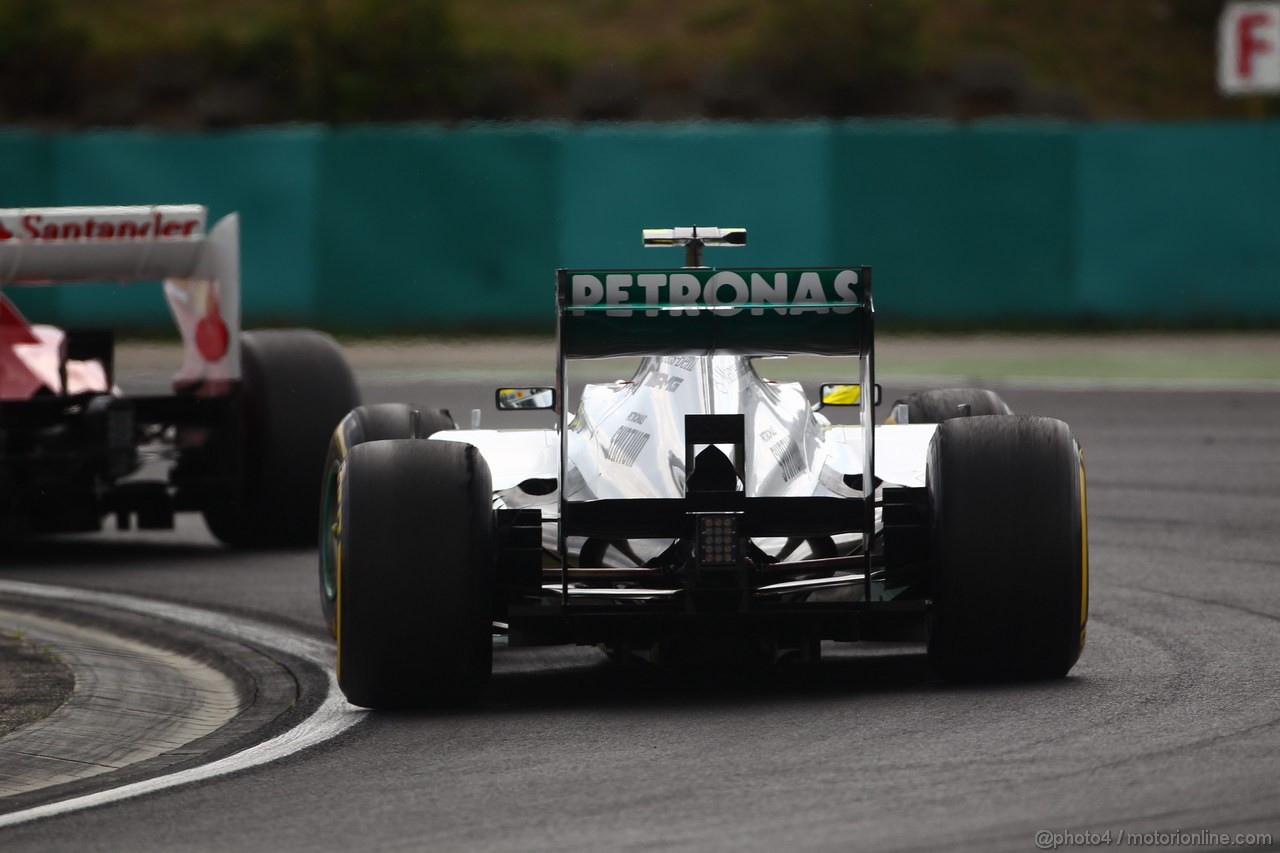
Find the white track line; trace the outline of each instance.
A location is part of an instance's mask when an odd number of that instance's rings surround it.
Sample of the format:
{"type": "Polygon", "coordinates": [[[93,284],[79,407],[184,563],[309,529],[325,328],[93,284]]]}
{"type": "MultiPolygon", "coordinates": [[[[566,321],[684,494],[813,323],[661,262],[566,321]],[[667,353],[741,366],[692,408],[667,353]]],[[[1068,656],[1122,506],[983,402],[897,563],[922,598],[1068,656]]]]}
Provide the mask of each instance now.
{"type": "Polygon", "coordinates": [[[222,759],[207,764],[106,790],[0,816],[0,829],[43,818],[62,815],[240,771],[281,759],[336,737],[364,718],[366,713],[348,704],[339,690],[331,664],[333,652],[329,644],[309,636],[234,615],[125,595],[13,581],[0,580],[0,591],[44,600],[113,608],[156,617],[297,657],[318,666],[328,674],[327,693],[318,708],[299,724],[269,740],[222,759]]]}

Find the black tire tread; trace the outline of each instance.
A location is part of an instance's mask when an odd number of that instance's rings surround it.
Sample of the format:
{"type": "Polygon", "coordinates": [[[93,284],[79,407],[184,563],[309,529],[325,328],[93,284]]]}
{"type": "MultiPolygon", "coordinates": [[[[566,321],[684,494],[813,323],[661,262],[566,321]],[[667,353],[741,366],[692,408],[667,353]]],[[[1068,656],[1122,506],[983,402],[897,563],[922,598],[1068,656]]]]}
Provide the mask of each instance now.
{"type": "Polygon", "coordinates": [[[221,437],[220,442],[232,455],[227,463],[241,472],[242,480],[229,500],[204,507],[204,518],[212,533],[224,543],[238,547],[274,547],[312,545],[320,497],[319,489],[326,447],[336,423],[361,401],[353,374],[336,342],[327,335],[307,329],[245,331],[241,336],[243,435],[221,437]]]}
{"type": "Polygon", "coordinates": [[[983,416],[949,420],[939,425],[929,451],[928,480],[931,508],[932,563],[929,659],[937,672],[955,679],[1055,678],[1064,676],[1078,659],[1083,641],[1082,582],[1082,543],[1081,456],[1067,424],[1055,419],[1026,416],[983,416]]]}
{"type": "Polygon", "coordinates": [[[338,466],[343,463],[351,448],[372,441],[426,437],[440,431],[455,429],[455,424],[448,411],[443,409],[420,410],[412,404],[398,403],[385,403],[358,406],[345,415],[335,429],[330,441],[323,468],[325,477],[320,508],[319,550],[320,596],[322,613],[331,635],[337,637],[337,614],[336,601],[330,598],[326,589],[325,570],[326,550],[330,545],[329,519],[324,516],[324,499],[329,497],[328,490],[336,490],[338,466]]]}
{"type": "Polygon", "coordinates": [[[906,403],[908,410],[908,416],[912,424],[938,423],[961,416],[960,404],[968,404],[970,416],[1009,415],[1012,411],[999,395],[993,391],[975,388],[953,388],[915,392],[894,402],[894,406],[906,403]]]}
{"type": "Polygon", "coordinates": [[[451,441],[390,440],[369,442],[350,449],[342,477],[342,544],[338,643],[339,683],[350,702],[369,708],[412,708],[463,703],[475,700],[487,685],[493,663],[490,612],[494,571],[491,478],[487,464],[475,446],[451,441]]]}

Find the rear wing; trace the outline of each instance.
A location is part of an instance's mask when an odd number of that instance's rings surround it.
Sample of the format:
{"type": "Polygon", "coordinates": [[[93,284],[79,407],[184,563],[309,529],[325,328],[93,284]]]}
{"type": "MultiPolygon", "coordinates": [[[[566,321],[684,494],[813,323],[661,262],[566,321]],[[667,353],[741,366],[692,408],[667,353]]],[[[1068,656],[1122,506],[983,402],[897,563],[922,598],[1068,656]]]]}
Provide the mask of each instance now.
{"type": "MultiPolygon", "coordinates": [[[[728,269],[702,266],[702,247],[746,245],[745,228],[677,228],[645,230],[644,243],[651,246],[685,246],[687,267],[675,269],[637,270],[557,270],[557,341],[556,408],[562,478],[568,471],[568,366],[569,360],[627,356],[735,354],[739,355],[805,354],[858,357],[861,387],[874,389],[874,316],[870,266],[796,269],[728,269]]],[[[874,393],[862,394],[859,415],[863,438],[862,495],[857,525],[868,538],[875,530],[874,393]]],[[[572,514],[582,515],[578,503],[569,501],[564,487],[560,488],[558,542],[561,557],[562,603],[569,603],[567,546],[572,514]]],[[[867,593],[870,597],[871,549],[866,549],[867,593]]],[[[686,419],[686,441],[694,441],[686,419]]]]}
{"type": "Polygon", "coordinates": [[[803,269],[723,269],[700,267],[658,270],[559,270],[557,274],[557,302],[561,355],[565,358],[592,358],[645,355],[700,354],[714,350],[726,354],[751,355],[802,354],[858,356],[870,347],[871,271],[869,266],[803,269]]]}
{"type": "Polygon", "coordinates": [[[222,218],[206,233],[207,209],[199,205],[0,208],[0,300],[4,287],[53,285],[77,282],[113,282],[164,281],[164,294],[184,342],[184,363],[174,382],[177,387],[199,386],[208,391],[225,387],[240,377],[239,336],[240,327],[239,232],[236,213],[222,218]]]}

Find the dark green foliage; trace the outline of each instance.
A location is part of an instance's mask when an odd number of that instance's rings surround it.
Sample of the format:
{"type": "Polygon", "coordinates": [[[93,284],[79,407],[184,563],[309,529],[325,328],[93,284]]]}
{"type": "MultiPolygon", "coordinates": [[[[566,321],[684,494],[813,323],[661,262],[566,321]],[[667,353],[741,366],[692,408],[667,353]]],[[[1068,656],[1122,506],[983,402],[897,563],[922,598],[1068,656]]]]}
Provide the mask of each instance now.
{"type": "Polygon", "coordinates": [[[463,79],[463,63],[453,19],[444,0],[402,0],[393,4],[375,0],[362,0],[327,14],[314,14],[306,21],[301,51],[303,107],[311,117],[325,121],[342,122],[449,116],[457,110],[463,79]]]}
{"type": "Polygon", "coordinates": [[[896,0],[876,3],[845,0],[791,0],[770,6],[748,54],[748,61],[765,74],[776,95],[793,102],[796,114],[857,115],[889,108],[904,95],[904,89],[920,77],[923,63],[921,37],[924,6],[917,0],[896,0]]]}
{"type": "Polygon", "coordinates": [[[1259,117],[1275,109],[1275,100],[1220,97],[1214,85],[1216,26],[1225,0],[1031,2],[1027,0],[691,0],[667,7],[635,0],[294,0],[280,3],[226,0],[0,0],[0,122],[68,126],[146,124],[190,128],[301,121],[335,123],[487,119],[671,120],[701,117],[762,120],[825,116],[924,115],[966,120],[1006,115],[1049,116],[1065,119],[1259,117]]]}
{"type": "Polygon", "coordinates": [[[76,108],[78,68],[87,40],[83,30],[68,21],[63,4],[57,0],[0,0],[0,80],[5,81],[0,88],[0,118],[64,115],[76,108]]]}

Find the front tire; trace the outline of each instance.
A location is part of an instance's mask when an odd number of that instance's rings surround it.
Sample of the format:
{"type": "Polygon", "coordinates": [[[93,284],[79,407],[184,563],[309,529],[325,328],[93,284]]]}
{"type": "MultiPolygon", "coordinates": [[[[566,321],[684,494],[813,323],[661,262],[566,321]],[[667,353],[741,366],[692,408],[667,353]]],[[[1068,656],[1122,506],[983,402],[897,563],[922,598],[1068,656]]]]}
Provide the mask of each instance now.
{"type": "Polygon", "coordinates": [[[409,708],[457,704],[475,700],[487,686],[492,666],[491,610],[494,576],[492,493],[490,470],[476,447],[452,441],[391,440],[370,442],[351,448],[340,477],[342,559],[338,571],[338,682],[349,702],[369,708],[409,708]]]}
{"type": "MultiPolygon", "coordinates": [[[[896,401],[893,408],[906,404],[910,424],[940,423],[946,420],[965,416],[965,406],[968,416],[1009,415],[1012,411],[999,395],[990,390],[974,388],[956,388],[916,392],[896,401]]],[[[892,413],[886,420],[886,424],[897,423],[892,413]]]]}
{"type": "Polygon", "coordinates": [[[1078,659],[1085,641],[1088,586],[1087,529],[1083,456],[1066,423],[1054,419],[1026,416],[954,418],[939,425],[928,451],[927,484],[931,513],[931,563],[928,656],[936,672],[949,679],[1038,679],[1064,677],[1078,659]]]}

